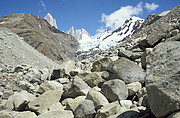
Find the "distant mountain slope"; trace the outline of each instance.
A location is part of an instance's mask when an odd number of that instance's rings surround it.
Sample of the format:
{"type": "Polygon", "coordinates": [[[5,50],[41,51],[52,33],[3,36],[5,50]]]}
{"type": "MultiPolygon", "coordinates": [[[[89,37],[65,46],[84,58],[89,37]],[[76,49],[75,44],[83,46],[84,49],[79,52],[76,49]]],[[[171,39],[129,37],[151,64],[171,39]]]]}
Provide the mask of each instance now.
{"type": "MultiPolygon", "coordinates": [[[[104,32],[95,38],[93,39],[86,38],[82,38],[80,41],[80,48],[79,50],[83,51],[87,51],[92,48],[96,48],[94,47],[104,50],[116,45],[123,40],[124,40],[125,37],[130,36],[137,30],[140,28],[141,28],[141,26],[144,21],[144,20],[138,17],[133,17],[131,18],[126,20],[124,24],[114,31],[109,30],[109,29],[104,31],[104,32]]],[[[72,32],[71,34],[73,34],[72,32]]]]}
{"type": "Polygon", "coordinates": [[[118,43],[123,40],[124,40],[125,37],[130,36],[138,29],[139,29],[144,21],[144,20],[138,17],[133,17],[131,18],[126,20],[123,25],[111,33],[110,34],[106,33],[108,35],[98,38],[101,40],[102,40],[100,44],[99,43],[99,48],[102,49],[107,49],[113,46],[117,45],[117,43],[118,43]]]}
{"type": "Polygon", "coordinates": [[[65,60],[74,56],[75,51],[78,49],[78,41],[72,36],[63,32],[62,32],[49,24],[47,21],[43,19],[38,16],[27,13],[23,13],[21,14],[11,14],[7,16],[5,16],[0,19],[0,27],[5,27],[12,30],[15,33],[21,37],[23,37],[26,42],[37,50],[41,53],[58,63],[60,63],[65,60]]]}

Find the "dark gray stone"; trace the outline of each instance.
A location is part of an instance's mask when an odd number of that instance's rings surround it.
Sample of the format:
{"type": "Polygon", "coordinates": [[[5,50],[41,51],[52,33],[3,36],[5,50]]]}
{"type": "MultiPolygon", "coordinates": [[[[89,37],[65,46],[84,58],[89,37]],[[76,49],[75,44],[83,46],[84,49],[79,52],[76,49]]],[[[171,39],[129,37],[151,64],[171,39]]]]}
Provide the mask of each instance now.
{"type": "Polygon", "coordinates": [[[59,78],[63,78],[64,74],[65,74],[65,70],[63,69],[55,69],[53,70],[52,71],[51,76],[51,80],[54,80],[59,78]]]}
{"type": "Polygon", "coordinates": [[[107,67],[107,66],[111,61],[111,59],[109,58],[103,58],[99,60],[98,60],[93,63],[91,71],[93,72],[95,71],[102,72],[100,71],[105,71],[107,67]]]}
{"type": "Polygon", "coordinates": [[[123,57],[128,58],[128,59],[133,60],[141,58],[141,57],[143,53],[144,52],[134,52],[127,50],[120,51],[119,49],[118,55],[119,57],[123,57]]]}
{"type": "Polygon", "coordinates": [[[102,89],[101,89],[103,94],[104,94],[106,98],[112,102],[116,101],[116,100],[120,101],[121,100],[125,100],[128,96],[128,90],[125,84],[122,80],[116,79],[112,80],[111,80],[104,82],[103,86],[102,84],[102,89]]]}
{"type": "Polygon", "coordinates": [[[135,62],[131,61],[128,59],[121,57],[121,58],[117,60],[112,62],[108,65],[107,69],[110,74],[109,79],[120,79],[122,80],[127,84],[138,81],[141,82],[143,82],[145,77],[145,74],[143,69],[138,66],[135,62]]]}
{"type": "Polygon", "coordinates": [[[99,84],[104,82],[106,80],[102,79],[101,74],[100,72],[93,72],[89,74],[84,77],[83,79],[90,87],[94,87],[99,85],[99,84]]]}
{"type": "Polygon", "coordinates": [[[95,107],[93,101],[89,100],[84,100],[76,109],[74,112],[74,114],[75,118],[94,118],[96,111],[95,112],[95,107]]]}
{"type": "Polygon", "coordinates": [[[146,41],[147,39],[147,42],[150,46],[154,46],[158,44],[162,39],[166,37],[166,33],[160,32],[152,32],[149,36],[148,34],[146,41]]]}
{"type": "Polygon", "coordinates": [[[179,30],[177,29],[173,30],[172,29],[171,34],[172,36],[176,36],[179,32],[179,30]]]}
{"type": "Polygon", "coordinates": [[[131,110],[124,112],[117,116],[116,118],[140,118],[140,116],[138,112],[136,111],[131,110]]]}
{"type": "Polygon", "coordinates": [[[85,83],[82,79],[77,76],[76,76],[72,78],[72,81],[65,85],[66,84],[63,85],[64,89],[64,91],[63,96],[66,97],[73,97],[74,98],[81,95],[84,95],[82,96],[87,95],[88,91],[91,89],[88,85],[88,84],[85,83]]]}
{"type": "Polygon", "coordinates": [[[180,74],[180,42],[175,41],[173,42],[167,42],[161,43],[156,46],[148,57],[147,80],[147,87],[148,99],[150,106],[151,110],[156,117],[165,117],[169,114],[174,112],[180,110],[180,80],[179,82],[180,74]]]}

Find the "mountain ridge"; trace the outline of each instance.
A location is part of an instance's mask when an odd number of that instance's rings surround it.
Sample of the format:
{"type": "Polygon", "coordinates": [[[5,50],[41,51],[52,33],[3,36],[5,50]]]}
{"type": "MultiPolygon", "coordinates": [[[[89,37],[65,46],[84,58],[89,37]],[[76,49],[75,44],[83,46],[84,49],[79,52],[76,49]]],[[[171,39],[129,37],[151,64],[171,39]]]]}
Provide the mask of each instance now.
{"type": "MultiPolygon", "coordinates": [[[[128,19],[127,19],[122,26],[121,26],[117,29],[113,31],[107,29],[102,33],[94,38],[90,37],[89,36],[87,30],[84,34],[86,37],[87,35],[87,39],[84,37],[77,41],[81,42],[80,43],[80,48],[79,50],[83,51],[87,51],[93,48],[97,48],[97,47],[102,50],[104,50],[110,48],[112,46],[114,46],[125,39],[127,37],[132,35],[136,30],[140,29],[142,24],[144,21],[145,20],[138,17],[133,17],[128,19]]],[[[68,33],[72,33],[73,36],[73,28],[69,30],[68,33]]],[[[83,33],[82,31],[81,35],[83,35],[83,33]]]]}
{"type": "Polygon", "coordinates": [[[2,17],[0,20],[0,27],[5,27],[9,29],[21,37],[23,37],[24,41],[25,41],[30,45],[43,54],[54,61],[58,63],[62,63],[64,61],[69,59],[70,58],[74,57],[75,52],[77,49],[79,44],[78,43],[76,39],[72,36],[61,31],[57,29],[53,26],[48,23],[49,22],[45,20],[36,15],[34,15],[27,13],[24,13],[20,14],[11,14],[7,16],[2,17]]]}

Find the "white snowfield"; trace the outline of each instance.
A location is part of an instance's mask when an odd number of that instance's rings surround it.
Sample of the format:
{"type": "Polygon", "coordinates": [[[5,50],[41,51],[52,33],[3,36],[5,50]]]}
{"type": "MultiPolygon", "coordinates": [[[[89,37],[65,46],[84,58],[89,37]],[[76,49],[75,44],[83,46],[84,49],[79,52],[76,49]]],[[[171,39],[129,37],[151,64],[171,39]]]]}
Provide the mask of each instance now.
{"type": "Polygon", "coordinates": [[[129,36],[131,36],[137,28],[139,28],[144,21],[145,20],[138,17],[133,17],[127,20],[126,20],[124,24],[116,30],[112,32],[111,30],[106,30],[101,34],[98,36],[94,38],[90,37],[89,33],[84,29],[74,31],[74,30],[73,26],[67,33],[72,35],[73,36],[79,41],[80,45],[79,51],[87,51],[93,48],[97,47],[102,50],[104,50],[116,45],[126,37],[129,36]]]}

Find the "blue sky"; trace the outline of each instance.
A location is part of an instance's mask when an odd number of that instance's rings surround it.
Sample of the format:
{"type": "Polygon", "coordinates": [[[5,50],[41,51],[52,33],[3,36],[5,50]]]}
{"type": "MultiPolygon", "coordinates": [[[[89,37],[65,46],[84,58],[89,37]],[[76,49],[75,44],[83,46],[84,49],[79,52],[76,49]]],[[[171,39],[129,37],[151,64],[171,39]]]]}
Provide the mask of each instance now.
{"type": "Polygon", "coordinates": [[[96,31],[100,31],[103,29],[109,28],[113,30],[123,23],[126,18],[133,16],[137,16],[145,19],[148,15],[149,14],[157,13],[158,14],[166,10],[169,10],[175,7],[180,4],[179,0],[167,0],[169,1],[161,0],[108,0],[1,0],[0,5],[0,17],[11,14],[12,13],[30,13],[36,15],[38,15],[43,18],[48,12],[56,19],[58,27],[61,31],[65,31],[66,32],[73,25],[75,29],[79,29],[83,28],[87,30],[90,34],[90,35],[94,35],[98,32],[96,31]]]}

